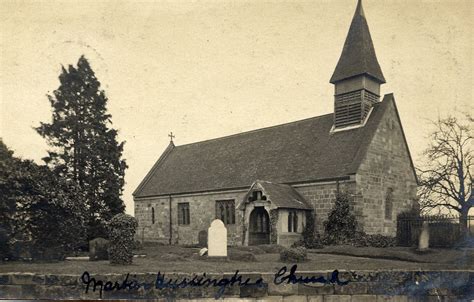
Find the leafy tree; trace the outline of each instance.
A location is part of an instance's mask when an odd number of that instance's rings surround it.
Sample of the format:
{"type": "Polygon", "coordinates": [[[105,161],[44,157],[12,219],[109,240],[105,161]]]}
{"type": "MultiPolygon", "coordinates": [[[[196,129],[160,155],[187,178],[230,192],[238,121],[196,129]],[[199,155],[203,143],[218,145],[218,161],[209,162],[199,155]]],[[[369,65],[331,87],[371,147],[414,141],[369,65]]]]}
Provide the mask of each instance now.
{"type": "Polygon", "coordinates": [[[16,190],[16,185],[10,180],[14,174],[14,170],[15,160],[13,156],[13,152],[7,148],[0,137],[0,256],[0,260],[9,255],[9,243],[13,236],[14,219],[13,218],[16,207],[15,200],[11,198],[16,190]]]}
{"type": "Polygon", "coordinates": [[[84,200],[81,191],[73,182],[58,178],[47,166],[40,166],[31,161],[13,157],[13,153],[0,140],[0,181],[2,226],[7,230],[9,243],[18,238],[31,240],[38,257],[43,257],[47,251],[54,250],[56,254],[62,255],[68,251],[72,251],[82,244],[85,238],[85,216],[82,204],[84,200]]]}
{"type": "Polygon", "coordinates": [[[474,142],[473,119],[470,115],[464,121],[451,116],[446,118],[440,119],[433,123],[434,129],[430,136],[430,145],[424,152],[426,159],[420,168],[418,168],[418,173],[421,187],[419,192],[421,209],[426,212],[436,208],[444,208],[450,211],[454,211],[459,214],[460,224],[463,231],[466,231],[467,225],[467,217],[470,208],[474,206],[474,200],[472,195],[474,158],[473,140],[474,142]]]}
{"type": "Polygon", "coordinates": [[[335,203],[331,211],[328,216],[328,220],[324,222],[325,234],[324,242],[330,244],[338,244],[345,243],[353,237],[357,230],[357,221],[355,215],[351,212],[350,207],[350,199],[348,194],[344,193],[338,193],[336,197],[335,203]]]}
{"type": "Polygon", "coordinates": [[[52,148],[44,159],[47,164],[61,177],[76,182],[85,194],[86,201],[84,205],[89,214],[88,235],[89,239],[106,235],[106,222],[115,215],[124,211],[124,204],[121,198],[124,184],[124,174],[127,167],[126,162],[122,158],[124,142],[117,143],[117,130],[111,128],[111,115],[107,113],[106,105],[108,100],[86,58],[82,55],[77,64],[77,68],[70,65],[67,70],[63,67],[59,77],[60,86],[52,95],[48,95],[53,111],[51,123],[42,123],[37,129],[38,133],[45,138],[52,148]]]}

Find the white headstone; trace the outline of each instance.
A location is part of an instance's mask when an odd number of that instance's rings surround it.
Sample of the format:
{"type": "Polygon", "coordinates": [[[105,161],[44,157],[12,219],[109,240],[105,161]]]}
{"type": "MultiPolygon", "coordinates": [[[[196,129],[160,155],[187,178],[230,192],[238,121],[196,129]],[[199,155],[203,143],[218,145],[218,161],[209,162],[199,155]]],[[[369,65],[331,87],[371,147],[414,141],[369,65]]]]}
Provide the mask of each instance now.
{"type": "Polygon", "coordinates": [[[212,257],[213,256],[227,257],[227,230],[223,222],[219,219],[215,219],[211,224],[211,225],[208,229],[208,256],[212,257]]]}
{"type": "Polygon", "coordinates": [[[427,250],[429,247],[429,223],[426,221],[424,221],[422,225],[422,230],[419,239],[419,243],[418,250],[423,251],[423,250],[427,250]]]}

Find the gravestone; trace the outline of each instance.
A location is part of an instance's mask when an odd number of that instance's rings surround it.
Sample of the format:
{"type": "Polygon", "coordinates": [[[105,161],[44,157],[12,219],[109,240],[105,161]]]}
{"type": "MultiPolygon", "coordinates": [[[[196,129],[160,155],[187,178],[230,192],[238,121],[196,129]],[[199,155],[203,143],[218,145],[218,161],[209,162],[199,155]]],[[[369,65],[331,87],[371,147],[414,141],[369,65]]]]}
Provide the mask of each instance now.
{"type": "Polygon", "coordinates": [[[199,247],[207,247],[207,242],[208,238],[207,231],[205,230],[201,230],[198,234],[198,243],[199,247]]]}
{"type": "Polygon", "coordinates": [[[419,239],[418,251],[424,251],[428,250],[429,246],[429,223],[426,221],[424,221],[422,225],[422,228],[421,233],[419,239]]]}
{"type": "Polygon", "coordinates": [[[93,261],[98,260],[108,260],[108,253],[109,241],[103,238],[95,238],[89,242],[89,260],[93,261]]]}
{"type": "Polygon", "coordinates": [[[219,219],[215,219],[211,224],[208,230],[208,256],[213,257],[227,257],[227,230],[223,222],[219,219]]]}

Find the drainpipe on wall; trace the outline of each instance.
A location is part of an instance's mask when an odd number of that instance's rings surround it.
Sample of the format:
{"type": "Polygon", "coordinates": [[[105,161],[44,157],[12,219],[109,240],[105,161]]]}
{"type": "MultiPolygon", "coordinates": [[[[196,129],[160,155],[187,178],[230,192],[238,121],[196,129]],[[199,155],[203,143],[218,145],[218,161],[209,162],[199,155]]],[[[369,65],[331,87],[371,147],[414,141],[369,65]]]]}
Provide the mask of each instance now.
{"type": "Polygon", "coordinates": [[[173,244],[172,243],[172,199],[170,194],[169,196],[169,245],[173,244]]]}

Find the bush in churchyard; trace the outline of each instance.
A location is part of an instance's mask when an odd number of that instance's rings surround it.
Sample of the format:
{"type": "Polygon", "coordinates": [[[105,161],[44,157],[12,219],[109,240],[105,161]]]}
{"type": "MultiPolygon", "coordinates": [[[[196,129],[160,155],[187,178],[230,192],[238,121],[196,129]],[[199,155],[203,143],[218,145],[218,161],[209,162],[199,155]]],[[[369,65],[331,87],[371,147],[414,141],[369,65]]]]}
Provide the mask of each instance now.
{"type": "Polygon", "coordinates": [[[133,250],[135,246],[134,240],[134,236],[138,225],[137,220],[133,217],[127,214],[117,214],[109,221],[108,226],[108,233],[110,241],[109,254],[109,259],[111,264],[131,264],[133,260],[133,250]]]}
{"type": "Polygon", "coordinates": [[[323,248],[320,237],[319,233],[316,231],[315,227],[315,223],[314,214],[311,210],[306,213],[306,223],[303,230],[302,234],[304,243],[304,247],[311,249],[318,249],[323,248]]]}
{"type": "Polygon", "coordinates": [[[280,252],[280,261],[288,263],[295,263],[302,262],[306,261],[307,257],[307,253],[305,248],[303,247],[298,247],[294,248],[286,248],[280,252]]]}
{"type": "Polygon", "coordinates": [[[379,234],[367,234],[361,231],[356,231],[353,236],[348,242],[350,245],[358,247],[374,247],[379,248],[394,247],[396,244],[396,237],[387,236],[379,234]]]}
{"type": "Polygon", "coordinates": [[[357,229],[357,221],[355,215],[351,212],[350,207],[350,199],[348,193],[337,193],[336,200],[334,206],[328,216],[328,220],[324,222],[325,234],[323,241],[323,243],[328,245],[335,244],[344,244],[349,242],[355,233],[357,229]]]}

